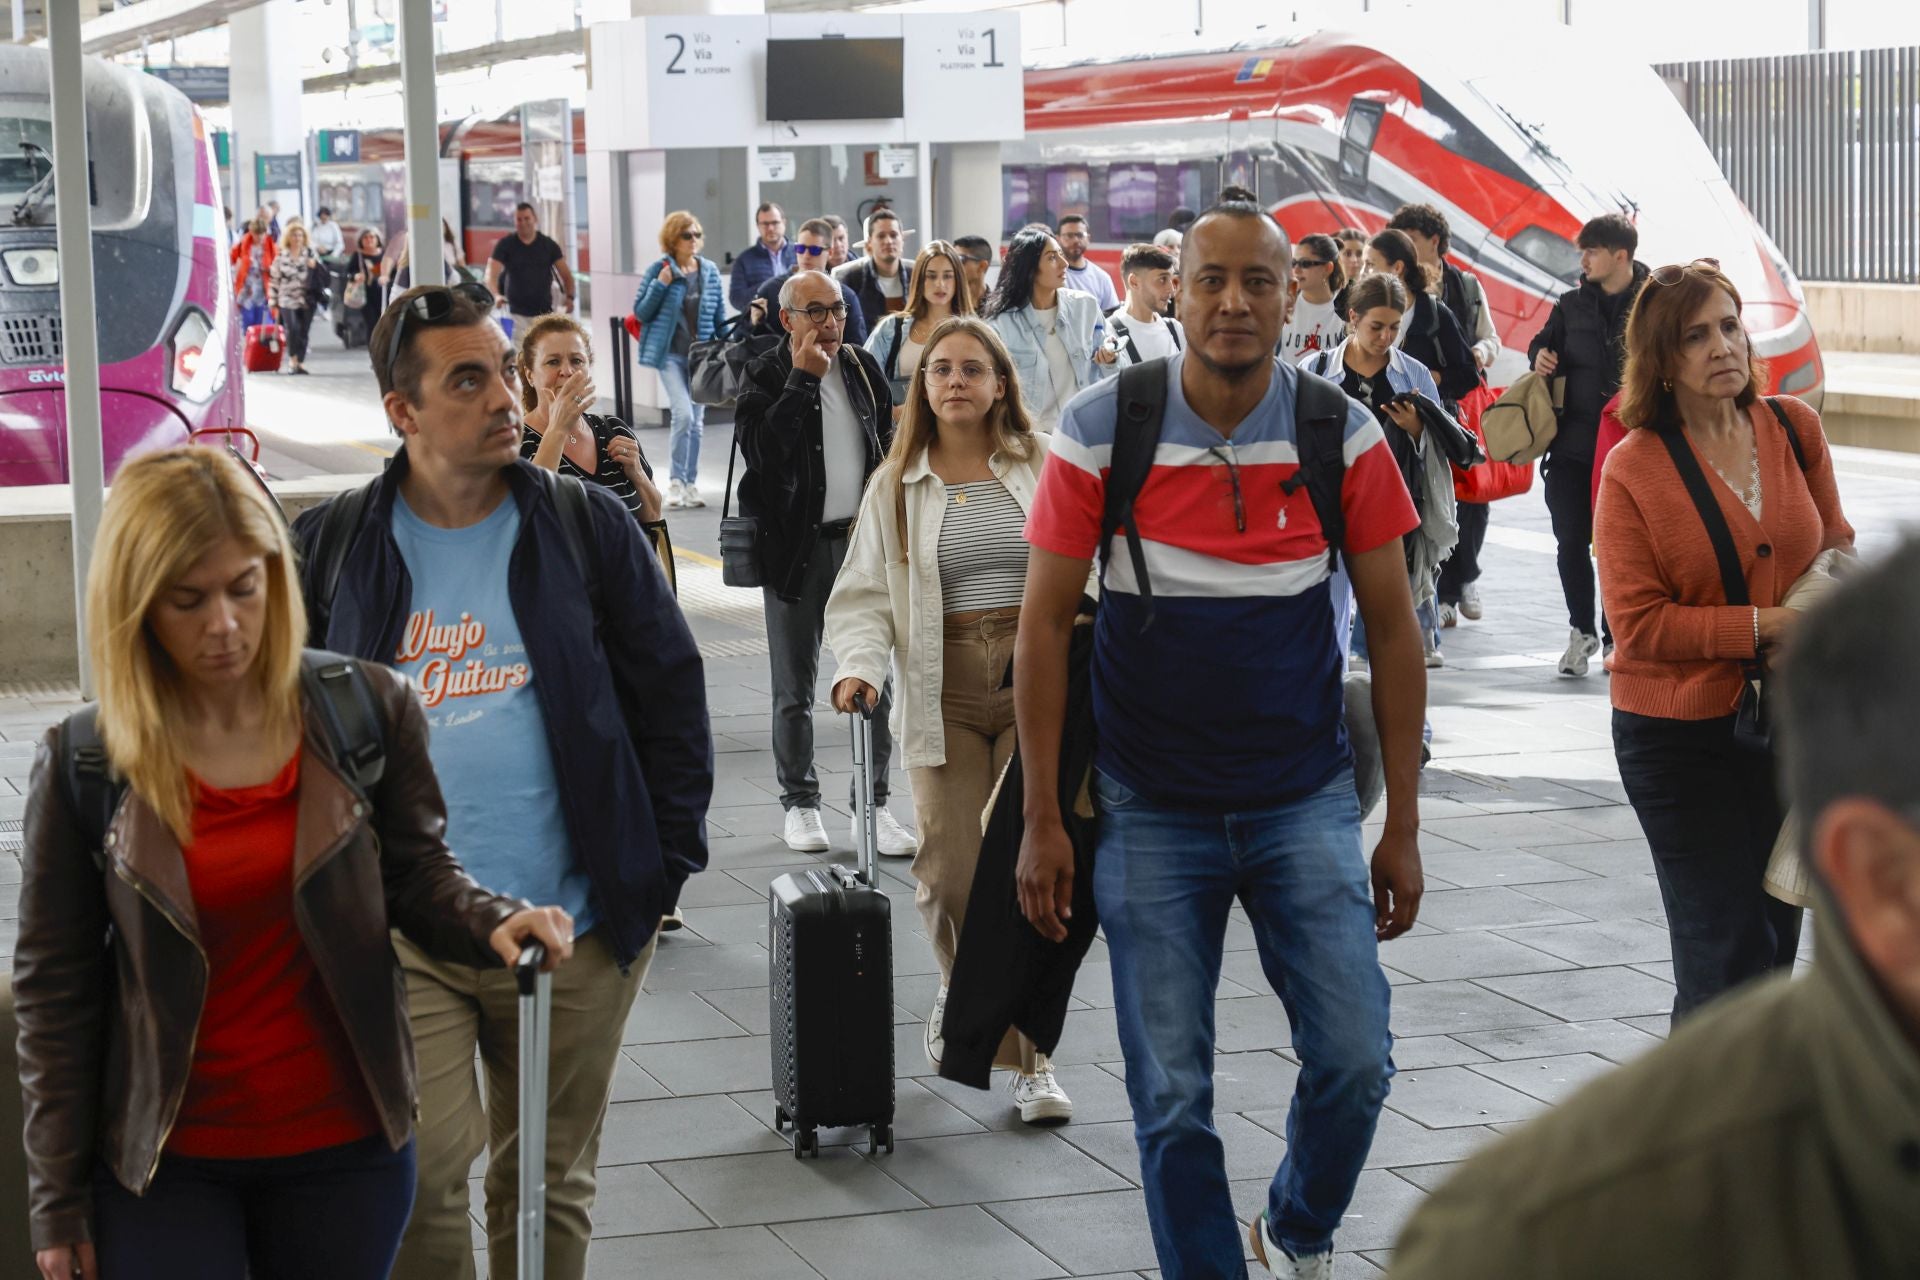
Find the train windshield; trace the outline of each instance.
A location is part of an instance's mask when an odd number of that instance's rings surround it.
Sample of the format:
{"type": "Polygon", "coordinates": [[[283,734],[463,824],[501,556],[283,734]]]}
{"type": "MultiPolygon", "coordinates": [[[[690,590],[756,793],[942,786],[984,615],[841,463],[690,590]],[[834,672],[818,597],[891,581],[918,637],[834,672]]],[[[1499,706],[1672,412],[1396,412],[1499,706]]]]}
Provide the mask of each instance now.
{"type": "Polygon", "coordinates": [[[50,173],[53,146],[51,118],[23,113],[19,104],[0,101],[0,200],[10,205],[18,202],[50,173]]]}

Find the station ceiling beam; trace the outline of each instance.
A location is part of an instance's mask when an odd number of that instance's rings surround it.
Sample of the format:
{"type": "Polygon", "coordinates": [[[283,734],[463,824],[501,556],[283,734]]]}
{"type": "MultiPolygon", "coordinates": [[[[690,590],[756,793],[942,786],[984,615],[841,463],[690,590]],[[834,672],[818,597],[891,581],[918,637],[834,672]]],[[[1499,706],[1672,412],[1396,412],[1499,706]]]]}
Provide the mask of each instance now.
{"type": "MultiPolygon", "coordinates": [[[[100,57],[137,50],[147,43],[188,35],[223,24],[233,13],[259,5],[263,0],[145,0],[141,3],[108,10],[96,0],[83,0],[84,10],[105,10],[81,23],[82,52],[100,57]]],[[[41,26],[42,38],[34,42],[44,45],[44,20],[41,26]]],[[[26,29],[35,29],[30,20],[26,29]]]]}

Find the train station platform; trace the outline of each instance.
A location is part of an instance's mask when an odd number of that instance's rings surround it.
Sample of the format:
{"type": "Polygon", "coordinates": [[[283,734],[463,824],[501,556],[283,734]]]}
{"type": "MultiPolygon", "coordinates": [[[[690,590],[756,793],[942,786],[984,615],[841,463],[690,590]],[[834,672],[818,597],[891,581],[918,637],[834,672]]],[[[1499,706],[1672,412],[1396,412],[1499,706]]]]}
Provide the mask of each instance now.
{"type": "MultiPolygon", "coordinates": [[[[663,1275],[679,1280],[953,1280],[1155,1276],[1102,946],[1082,973],[1056,1063],[1077,1115],[1062,1129],[1030,1130],[1017,1121],[1004,1091],[975,1092],[932,1076],[920,1040],[937,981],[905,862],[883,862],[883,884],[894,900],[898,1150],[870,1157],[851,1132],[825,1134],[822,1158],[796,1163],[771,1124],[766,886],[779,873],[810,862],[784,847],[768,727],[769,689],[759,593],[726,587],[713,557],[729,431],[709,429],[702,458],[709,508],[672,514],[683,602],[703,650],[720,769],[710,818],[711,864],[685,891],[686,930],[665,939],[628,1025],[603,1147],[592,1276],[663,1275]]],[[[1537,491],[1497,505],[1485,557],[1486,619],[1445,633],[1446,667],[1430,673],[1435,760],[1422,779],[1422,840],[1428,889],[1416,930],[1382,949],[1392,986],[1397,1075],[1355,1200],[1337,1239],[1342,1280],[1378,1275],[1408,1214],[1456,1162],[1659,1041],[1672,1003],[1668,940],[1647,846],[1624,799],[1611,751],[1606,677],[1559,679],[1552,665],[1566,639],[1547,514],[1537,491]]],[[[1284,1013],[1261,974],[1250,930],[1236,909],[1218,1002],[1217,1117],[1237,1204],[1251,1214],[1284,1148],[1285,1109],[1297,1070],[1284,1013]]],[[[34,740],[75,702],[70,688],[12,685],[0,691],[0,969],[12,948],[20,875],[16,851],[34,740]]],[[[1846,448],[1836,450],[1842,500],[1867,552],[1884,550],[1920,505],[1920,458],[1846,448]]],[[[837,776],[850,768],[847,732],[825,707],[829,661],[820,686],[820,769],[837,776]]],[[[851,861],[845,812],[828,815],[837,861],[851,861]]],[[[664,430],[641,433],[650,457],[665,456],[664,430]]],[[[908,779],[895,776],[898,815],[910,819],[908,779]]]]}
{"type": "Polygon", "coordinates": [[[1920,354],[1893,352],[1823,352],[1826,381],[1823,421],[1833,440],[1850,445],[1920,454],[1920,354]]]}

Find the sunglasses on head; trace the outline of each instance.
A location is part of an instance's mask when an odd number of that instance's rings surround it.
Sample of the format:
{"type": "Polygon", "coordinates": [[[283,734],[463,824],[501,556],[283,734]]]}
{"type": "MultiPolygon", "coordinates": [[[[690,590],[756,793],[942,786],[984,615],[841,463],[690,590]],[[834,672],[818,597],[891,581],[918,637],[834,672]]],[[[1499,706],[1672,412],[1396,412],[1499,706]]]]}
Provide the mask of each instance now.
{"type": "Polygon", "coordinates": [[[1703,257],[1686,264],[1675,264],[1664,266],[1651,272],[1649,277],[1653,282],[1663,286],[1677,285],[1688,274],[1704,275],[1709,273],[1716,274],[1720,273],[1720,261],[1714,258],[1703,257]]]}
{"type": "Polygon", "coordinates": [[[793,247],[797,255],[809,257],[819,256],[828,252],[827,247],[814,245],[796,244],[793,247]]]}
{"type": "Polygon", "coordinates": [[[403,343],[403,338],[409,319],[424,325],[444,323],[454,310],[454,297],[457,293],[481,308],[483,314],[490,313],[494,304],[493,294],[481,283],[468,281],[451,286],[429,288],[405,302],[395,323],[388,347],[386,365],[390,379],[403,343]]]}

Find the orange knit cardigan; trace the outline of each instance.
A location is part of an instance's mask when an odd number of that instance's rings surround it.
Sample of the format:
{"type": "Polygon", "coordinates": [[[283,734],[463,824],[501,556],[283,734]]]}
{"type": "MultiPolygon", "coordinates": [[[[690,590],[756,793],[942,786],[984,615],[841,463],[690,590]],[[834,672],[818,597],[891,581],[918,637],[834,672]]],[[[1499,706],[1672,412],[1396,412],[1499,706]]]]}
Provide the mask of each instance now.
{"type": "MultiPolygon", "coordinates": [[[[1753,607],[1728,606],[1711,540],[1664,443],[1653,430],[1633,430],[1604,462],[1595,519],[1595,542],[1603,604],[1617,644],[1612,662],[1611,697],[1614,708],[1650,717],[1695,721],[1732,714],[1742,693],[1741,660],[1755,658],[1753,607]]],[[[1854,532],[1842,514],[1830,451],[1817,413],[1802,401],[1785,395],[1778,400],[1793,422],[1807,460],[1803,475],[1782,427],[1763,401],[1749,407],[1761,470],[1762,512],[1758,522],[1704,459],[1700,461],[1738,550],[1752,606],[1774,608],[1821,550],[1853,544],[1854,532]]]]}

